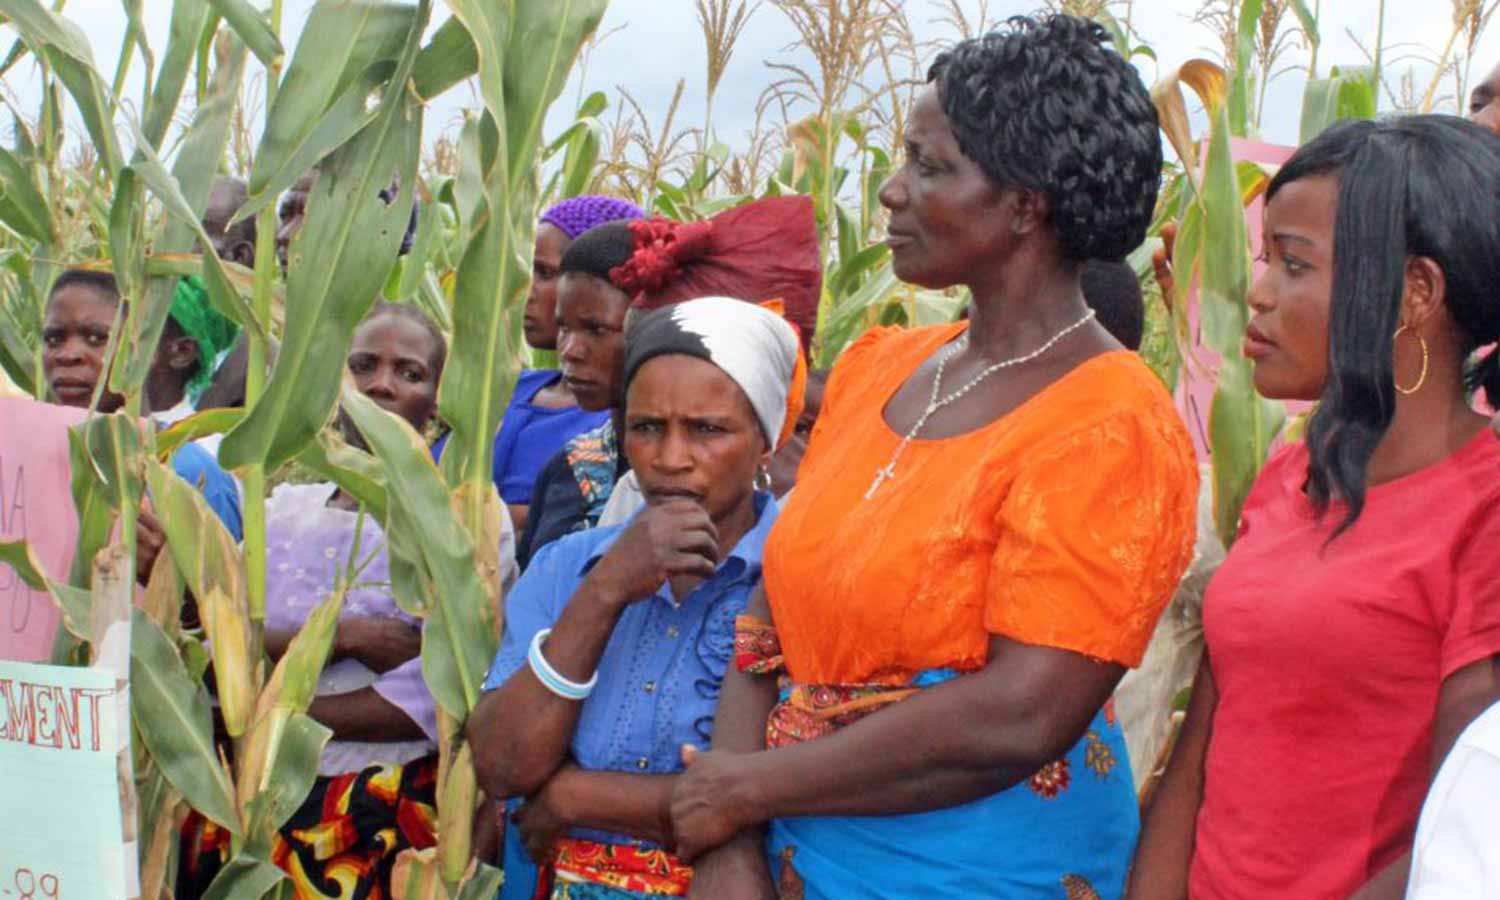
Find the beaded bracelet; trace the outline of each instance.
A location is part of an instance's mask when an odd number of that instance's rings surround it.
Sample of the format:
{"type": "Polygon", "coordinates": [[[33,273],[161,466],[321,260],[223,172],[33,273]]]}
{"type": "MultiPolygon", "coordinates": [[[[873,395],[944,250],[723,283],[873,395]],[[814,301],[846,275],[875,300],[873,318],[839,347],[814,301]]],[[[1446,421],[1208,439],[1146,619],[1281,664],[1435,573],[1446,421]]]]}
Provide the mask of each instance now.
{"type": "Polygon", "coordinates": [[[542,652],[542,645],[552,631],[548,628],[540,630],[532,640],[528,654],[528,663],[533,673],[545,688],[565,700],[580,701],[586,699],[597,685],[598,675],[597,669],[587,683],[581,684],[570,680],[559,673],[549,664],[542,652]]]}

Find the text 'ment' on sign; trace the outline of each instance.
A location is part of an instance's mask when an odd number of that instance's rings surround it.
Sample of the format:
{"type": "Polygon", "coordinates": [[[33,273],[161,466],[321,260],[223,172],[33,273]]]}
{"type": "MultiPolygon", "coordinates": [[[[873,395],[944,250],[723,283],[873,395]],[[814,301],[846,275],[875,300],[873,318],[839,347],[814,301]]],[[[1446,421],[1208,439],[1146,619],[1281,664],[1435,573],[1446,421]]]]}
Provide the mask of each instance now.
{"type": "Polygon", "coordinates": [[[0,661],[0,792],[7,813],[0,815],[0,898],[7,900],[112,900],[127,896],[126,854],[122,832],[117,758],[120,742],[115,675],[104,669],[48,666],[0,661]]]}

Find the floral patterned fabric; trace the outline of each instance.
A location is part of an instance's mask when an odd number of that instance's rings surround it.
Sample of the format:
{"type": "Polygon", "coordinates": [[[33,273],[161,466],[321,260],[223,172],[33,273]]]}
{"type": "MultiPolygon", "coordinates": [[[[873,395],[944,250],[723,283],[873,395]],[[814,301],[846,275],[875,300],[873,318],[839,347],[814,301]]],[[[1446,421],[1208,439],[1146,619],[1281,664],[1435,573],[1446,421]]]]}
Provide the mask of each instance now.
{"type": "MultiPolygon", "coordinates": [[[[1138,829],[1128,756],[1112,703],[1106,703],[1080,741],[1068,753],[1009,790],[957,807],[918,814],[877,817],[807,817],[772,820],[768,838],[770,861],[783,900],[835,900],[858,884],[861,896],[883,900],[921,896],[1088,900],[1121,896],[1138,829]]],[[[948,669],[921,673],[908,689],[874,685],[785,685],[767,726],[767,747],[775,748],[820,738],[927,687],[960,676],[948,669]]]]}
{"type": "MultiPolygon", "coordinates": [[[[840,897],[839,885],[880,886],[870,896],[1052,897],[1083,900],[1120,894],[1136,829],[1130,769],[1113,702],[1109,700],[1071,751],[1008,791],[956,808],[915,815],[872,818],[807,818],[773,822],[768,844],[781,898],[840,897]],[[1004,872],[990,871],[989,862],[997,855],[983,845],[994,840],[1012,865],[1004,872]],[[1084,824],[1084,831],[1075,842],[1063,826],[1084,824]],[[984,830],[986,823],[1004,830],[984,830]],[[933,890],[940,883],[951,890],[933,890]]],[[[767,719],[766,745],[773,749],[822,738],[880,709],[958,676],[952,669],[921,672],[910,686],[863,685],[804,685],[782,677],[781,698],[767,719]]],[[[736,621],[736,667],[742,672],[767,676],[783,672],[776,628],[752,616],[742,615],[736,621]]]]}
{"type": "Polygon", "coordinates": [[[597,895],[567,892],[581,884],[604,886],[616,892],[606,896],[633,897],[684,897],[691,883],[693,870],[664,849],[569,838],[559,842],[555,850],[552,868],[554,884],[552,897],[592,897],[597,895]]]}

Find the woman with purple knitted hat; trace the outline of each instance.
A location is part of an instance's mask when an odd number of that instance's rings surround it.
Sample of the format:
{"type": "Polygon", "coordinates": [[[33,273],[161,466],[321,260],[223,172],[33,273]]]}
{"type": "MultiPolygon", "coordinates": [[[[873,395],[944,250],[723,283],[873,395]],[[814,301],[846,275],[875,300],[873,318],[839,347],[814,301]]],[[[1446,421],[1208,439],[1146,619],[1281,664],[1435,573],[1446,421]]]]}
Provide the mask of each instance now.
{"type": "MultiPolygon", "coordinates": [[[[508,506],[518,535],[525,528],[533,485],[540,470],[572,437],[605,424],[609,411],[582,411],[556,368],[522,371],[495,440],[492,477],[502,500],[508,506]]],[[[536,350],[555,351],[557,343],[556,288],[562,256],[577,237],[594,226],[608,222],[642,218],[642,211],[629,201],[599,194],[568,198],[547,209],[540,218],[534,245],[532,282],[524,312],[524,333],[527,344],[536,350]]],[[[433,447],[434,456],[439,457],[446,442],[446,436],[433,447]]]]}

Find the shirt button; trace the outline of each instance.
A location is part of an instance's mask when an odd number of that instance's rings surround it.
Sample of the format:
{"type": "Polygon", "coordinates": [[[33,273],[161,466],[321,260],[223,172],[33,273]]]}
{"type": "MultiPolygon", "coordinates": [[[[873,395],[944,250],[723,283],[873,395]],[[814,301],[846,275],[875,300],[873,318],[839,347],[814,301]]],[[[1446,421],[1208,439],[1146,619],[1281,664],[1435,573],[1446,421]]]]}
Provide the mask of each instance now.
{"type": "Polygon", "coordinates": [[[666,630],[666,636],[669,638],[676,638],[679,633],[679,629],[675,626],[669,626],[666,630]]]}
{"type": "Polygon", "coordinates": [[[648,694],[654,693],[655,687],[654,681],[647,681],[644,685],[644,691],[648,694]]]}
{"type": "Polygon", "coordinates": [[[647,758],[642,757],[637,760],[636,764],[638,769],[643,771],[647,769],[649,764],[647,758]]]}

